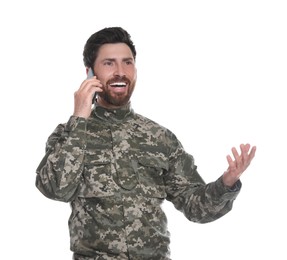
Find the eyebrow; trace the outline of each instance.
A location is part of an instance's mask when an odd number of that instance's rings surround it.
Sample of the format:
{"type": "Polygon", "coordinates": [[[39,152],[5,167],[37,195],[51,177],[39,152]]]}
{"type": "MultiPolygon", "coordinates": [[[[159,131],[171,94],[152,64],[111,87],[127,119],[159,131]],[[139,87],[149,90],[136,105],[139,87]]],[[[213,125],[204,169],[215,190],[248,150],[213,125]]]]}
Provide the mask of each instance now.
{"type": "MultiPolygon", "coordinates": [[[[117,60],[114,58],[106,58],[102,60],[102,62],[107,61],[109,61],[112,62],[117,60]]],[[[128,58],[124,58],[121,60],[125,62],[126,61],[133,61],[135,60],[131,57],[126,57],[128,58]]]]}

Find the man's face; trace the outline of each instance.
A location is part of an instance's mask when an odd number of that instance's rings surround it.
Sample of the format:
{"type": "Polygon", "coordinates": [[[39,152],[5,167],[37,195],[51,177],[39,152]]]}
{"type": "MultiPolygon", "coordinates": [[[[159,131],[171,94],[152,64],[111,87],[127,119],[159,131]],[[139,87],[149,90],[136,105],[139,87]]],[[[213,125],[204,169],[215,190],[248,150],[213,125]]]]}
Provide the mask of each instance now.
{"type": "Polygon", "coordinates": [[[103,106],[107,108],[115,108],[120,107],[128,103],[133,92],[136,83],[137,73],[135,65],[135,61],[133,57],[132,53],[129,47],[124,43],[116,43],[114,44],[105,44],[100,47],[94,66],[94,71],[96,76],[100,80],[103,85],[103,92],[98,93],[98,103],[103,106]]]}

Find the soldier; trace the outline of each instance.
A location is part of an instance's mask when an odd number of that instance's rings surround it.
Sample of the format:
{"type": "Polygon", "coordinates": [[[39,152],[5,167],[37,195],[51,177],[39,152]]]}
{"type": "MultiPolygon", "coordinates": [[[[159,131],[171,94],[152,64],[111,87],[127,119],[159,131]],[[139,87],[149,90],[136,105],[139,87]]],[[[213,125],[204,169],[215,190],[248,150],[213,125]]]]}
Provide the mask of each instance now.
{"type": "Polygon", "coordinates": [[[232,147],[232,156],[227,155],[228,169],[216,181],[206,184],[198,173],[193,157],[185,151],[180,142],[171,131],[151,120],[134,112],[131,106],[130,99],[136,84],[137,74],[135,63],[136,57],[136,50],[128,32],[119,27],[109,27],[101,30],[90,36],[85,45],[83,54],[86,71],[94,75],[84,81],[74,95],[74,112],[67,123],[59,125],[47,140],[46,153],[36,171],[36,186],[45,196],[51,199],[70,203],[72,212],[69,220],[70,246],[74,259],[79,260],[101,259],[164,260],[170,259],[170,239],[166,217],[161,207],[164,200],[168,200],[191,221],[201,223],[214,221],[229,212],[241,188],[240,176],[248,167],[255,154],[256,148],[246,144],[240,144],[240,153],[232,147]]]}

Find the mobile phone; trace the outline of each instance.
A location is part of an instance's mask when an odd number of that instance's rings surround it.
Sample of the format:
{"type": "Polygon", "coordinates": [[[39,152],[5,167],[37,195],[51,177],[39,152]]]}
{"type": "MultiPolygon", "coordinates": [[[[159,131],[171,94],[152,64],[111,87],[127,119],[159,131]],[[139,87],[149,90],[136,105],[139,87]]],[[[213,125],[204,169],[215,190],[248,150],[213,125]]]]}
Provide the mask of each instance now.
{"type": "MultiPolygon", "coordinates": [[[[94,75],[92,68],[89,68],[88,71],[87,75],[87,79],[92,78],[94,75]]],[[[95,93],[92,100],[92,104],[94,104],[95,101],[97,96],[97,93],[95,93]]]]}
{"type": "Polygon", "coordinates": [[[87,79],[92,78],[94,75],[92,68],[89,68],[88,70],[87,79]]]}

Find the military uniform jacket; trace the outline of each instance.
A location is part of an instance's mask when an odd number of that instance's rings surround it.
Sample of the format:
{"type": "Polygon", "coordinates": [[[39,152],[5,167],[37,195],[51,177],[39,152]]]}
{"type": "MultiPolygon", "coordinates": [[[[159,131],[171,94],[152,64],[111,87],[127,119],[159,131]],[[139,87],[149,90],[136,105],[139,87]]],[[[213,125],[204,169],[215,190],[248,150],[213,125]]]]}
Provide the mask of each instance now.
{"type": "Polygon", "coordinates": [[[176,209],[180,210],[190,221],[204,223],[216,220],[231,210],[233,202],[239,192],[241,185],[239,180],[231,191],[224,186],[221,177],[215,182],[205,184],[197,171],[193,157],[184,150],[180,142],[172,132],[156,123],[134,112],[129,105],[115,110],[108,110],[97,105],[88,119],[72,116],[66,124],[60,124],[47,140],[46,154],[37,169],[36,186],[47,198],[66,202],[70,202],[72,211],[69,220],[70,241],[71,249],[74,253],[74,259],[130,259],[134,260],[153,259],[170,259],[169,245],[170,241],[166,217],[160,206],[165,199],[173,203],[176,209]]]}

